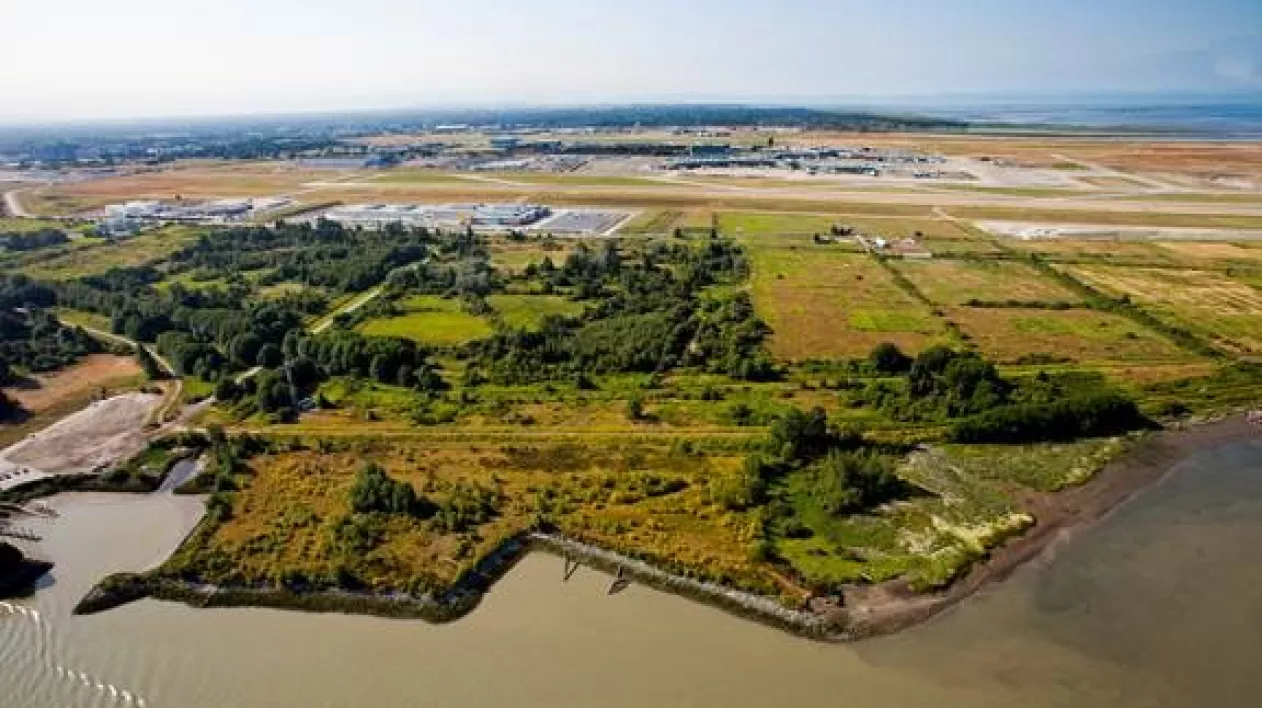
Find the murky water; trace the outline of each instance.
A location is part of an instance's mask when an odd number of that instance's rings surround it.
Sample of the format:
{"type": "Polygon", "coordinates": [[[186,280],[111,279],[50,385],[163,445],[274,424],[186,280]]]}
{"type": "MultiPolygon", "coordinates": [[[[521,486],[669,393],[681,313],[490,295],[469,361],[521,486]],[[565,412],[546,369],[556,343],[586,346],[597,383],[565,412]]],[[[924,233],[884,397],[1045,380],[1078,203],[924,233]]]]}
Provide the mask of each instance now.
{"type": "Polygon", "coordinates": [[[450,625],[262,610],[196,610],[151,600],[89,618],[71,618],[70,607],[106,571],[148,567],[175,546],[195,514],[196,502],[163,495],[138,498],[64,496],[53,502],[63,513],[37,550],[59,563],[51,581],[17,612],[0,608],[0,702],[7,708],[58,708],[139,705],[179,708],[503,707],[510,706],[631,708],[817,706],[973,708],[1006,707],[1258,706],[1262,695],[1262,442],[1222,447],[1185,462],[1177,476],[1060,548],[1048,562],[1034,565],[924,627],[854,646],[810,643],[641,586],[607,598],[607,577],[585,569],[563,584],[561,560],[541,554],[526,558],[468,618],[450,625]]]}

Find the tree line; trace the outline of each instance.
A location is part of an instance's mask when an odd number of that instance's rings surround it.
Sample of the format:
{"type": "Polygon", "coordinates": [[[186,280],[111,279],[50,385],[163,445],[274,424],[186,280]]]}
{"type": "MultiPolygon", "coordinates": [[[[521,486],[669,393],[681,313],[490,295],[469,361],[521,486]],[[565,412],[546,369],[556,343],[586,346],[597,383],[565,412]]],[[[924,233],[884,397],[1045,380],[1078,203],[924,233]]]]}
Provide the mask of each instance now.
{"type": "Polygon", "coordinates": [[[15,252],[31,251],[69,243],[70,239],[66,233],[58,229],[43,228],[33,231],[9,232],[0,232],[0,248],[15,252]]]}

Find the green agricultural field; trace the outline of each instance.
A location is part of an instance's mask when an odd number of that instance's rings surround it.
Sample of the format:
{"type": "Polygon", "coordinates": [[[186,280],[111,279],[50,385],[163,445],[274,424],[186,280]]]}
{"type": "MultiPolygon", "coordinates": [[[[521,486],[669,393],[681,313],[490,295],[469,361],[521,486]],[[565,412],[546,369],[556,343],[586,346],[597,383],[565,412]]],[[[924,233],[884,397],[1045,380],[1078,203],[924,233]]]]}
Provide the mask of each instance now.
{"type": "Polygon", "coordinates": [[[348,377],[338,377],[328,381],[321,385],[319,392],[328,405],[341,409],[350,409],[362,415],[367,414],[373,418],[402,418],[412,411],[416,403],[416,393],[406,388],[348,377]]]}
{"type": "Polygon", "coordinates": [[[1118,315],[1082,309],[1062,310],[958,307],[947,310],[947,315],[985,356],[1000,362],[1017,362],[1033,358],[1084,363],[1165,363],[1190,361],[1192,357],[1164,337],[1118,315]]]}
{"type": "Polygon", "coordinates": [[[758,313],[774,330],[769,347],[774,356],[792,361],[863,356],[879,342],[890,341],[911,352],[947,338],[944,327],[925,306],[896,285],[893,278],[867,255],[812,244],[777,247],[768,240],[747,241],[753,264],[753,297],[758,313]]]}
{"type": "Polygon", "coordinates": [[[26,233],[46,229],[67,230],[66,226],[62,221],[44,219],[0,217],[0,233],[26,233]]]}
{"type": "Polygon", "coordinates": [[[402,337],[421,343],[443,346],[461,344],[491,335],[493,327],[484,319],[461,311],[459,302],[434,296],[414,296],[398,303],[405,313],[399,316],[368,320],[357,329],[364,335],[402,337]]]}
{"type": "Polygon", "coordinates": [[[551,315],[562,316],[577,316],[585,310],[583,305],[560,296],[534,295],[493,295],[487,298],[492,308],[496,311],[506,326],[517,329],[533,330],[538,328],[544,318],[551,315]]]}
{"type": "Polygon", "coordinates": [[[739,237],[743,235],[763,235],[828,233],[833,226],[844,222],[844,217],[821,215],[781,213],[746,212],[723,212],[718,215],[718,224],[721,231],[725,234],[739,237]]]}
{"type": "Polygon", "coordinates": [[[1082,298],[1067,288],[1024,264],[1016,262],[992,260],[906,260],[892,262],[894,267],[912,282],[930,300],[939,305],[961,305],[971,300],[990,302],[1010,301],[1079,303],[1082,298]]]}

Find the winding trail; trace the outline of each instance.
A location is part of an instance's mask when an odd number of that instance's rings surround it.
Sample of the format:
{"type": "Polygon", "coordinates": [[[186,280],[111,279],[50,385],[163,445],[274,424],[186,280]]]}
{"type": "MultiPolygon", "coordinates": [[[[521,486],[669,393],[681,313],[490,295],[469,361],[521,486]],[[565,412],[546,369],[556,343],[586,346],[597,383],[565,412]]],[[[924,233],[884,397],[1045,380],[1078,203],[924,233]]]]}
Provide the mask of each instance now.
{"type": "Polygon", "coordinates": [[[10,216],[18,218],[31,218],[35,216],[25,209],[19,198],[21,189],[6,191],[3,196],[5,209],[10,216]]]}

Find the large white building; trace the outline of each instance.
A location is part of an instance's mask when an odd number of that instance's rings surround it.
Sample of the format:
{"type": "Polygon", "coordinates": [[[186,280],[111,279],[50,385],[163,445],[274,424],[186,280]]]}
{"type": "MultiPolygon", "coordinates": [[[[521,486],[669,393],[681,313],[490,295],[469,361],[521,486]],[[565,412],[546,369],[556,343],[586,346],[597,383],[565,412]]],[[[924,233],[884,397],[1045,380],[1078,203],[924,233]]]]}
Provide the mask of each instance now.
{"type": "Polygon", "coordinates": [[[395,223],[411,226],[438,228],[454,228],[468,226],[511,228],[529,226],[549,216],[552,212],[548,207],[540,205],[518,204],[473,204],[413,205],[361,204],[338,207],[325,212],[324,218],[344,224],[376,228],[395,223]]]}
{"type": "Polygon", "coordinates": [[[225,223],[241,221],[258,214],[280,208],[290,203],[290,199],[284,197],[257,200],[243,199],[224,199],[205,202],[166,203],[151,200],[131,201],[121,204],[109,205],[104,208],[105,220],[109,222],[136,221],[146,222],[159,221],[183,221],[217,223],[225,223]]]}

